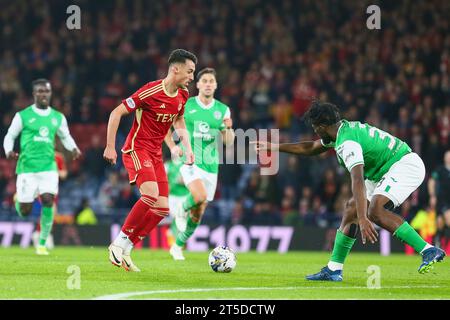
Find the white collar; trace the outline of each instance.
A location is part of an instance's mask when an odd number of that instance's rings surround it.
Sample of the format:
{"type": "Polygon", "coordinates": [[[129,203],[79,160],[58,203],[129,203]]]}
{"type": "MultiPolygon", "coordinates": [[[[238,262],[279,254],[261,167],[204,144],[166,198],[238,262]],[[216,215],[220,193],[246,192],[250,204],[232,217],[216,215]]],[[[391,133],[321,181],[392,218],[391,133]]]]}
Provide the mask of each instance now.
{"type": "Polygon", "coordinates": [[[199,98],[199,96],[197,96],[195,97],[196,101],[202,109],[207,109],[207,110],[212,108],[215,102],[215,101],[214,97],[211,102],[207,105],[204,104],[199,98]]]}
{"type": "Polygon", "coordinates": [[[338,129],[336,136],[336,141],[334,141],[335,144],[338,139],[339,132],[343,125],[344,125],[344,121],[341,121],[341,123],[338,129]]]}
{"type": "Polygon", "coordinates": [[[45,109],[41,109],[35,106],[37,105],[33,104],[32,107],[33,111],[39,115],[42,116],[47,116],[49,115],[51,111],[51,107],[49,106],[45,109]]]}
{"type": "Polygon", "coordinates": [[[166,89],[165,82],[163,78],[162,83],[162,87],[164,92],[167,96],[172,98],[177,97],[178,93],[178,88],[177,91],[174,93],[176,94],[170,95],[170,94],[166,89]]]}

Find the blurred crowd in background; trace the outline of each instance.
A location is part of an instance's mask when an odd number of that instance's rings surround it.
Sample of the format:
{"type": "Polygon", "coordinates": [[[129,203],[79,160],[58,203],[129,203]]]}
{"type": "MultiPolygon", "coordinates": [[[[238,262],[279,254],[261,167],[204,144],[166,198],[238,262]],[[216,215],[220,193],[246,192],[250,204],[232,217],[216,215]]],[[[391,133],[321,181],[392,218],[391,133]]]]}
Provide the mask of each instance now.
{"type": "MultiPolygon", "coordinates": [[[[279,128],[281,142],[315,139],[310,127],[301,121],[312,97],[336,103],[346,119],[367,122],[404,140],[423,158],[427,169],[427,179],[442,162],[444,152],[450,148],[450,1],[392,1],[381,6],[381,30],[368,30],[366,25],[368,1],[332,0],[267,1],[261,0],[117,1],[54,1],[30,0],[5,3],[0,13],[1,36],[0,49],[0,135],[3,139],[15,113],[32,103],[31,80],[42,77],[49,78],[53,88],[52,106],[63,112],[69,121],[71,132],[83,152],[83,158],[74,162],[67,158],[68,178],[61,182],[58,208],[59,214],[76,214],[80,206],[91,206],[99,218],[120,221],[138,198],[136,187],[130,187],[121,162],[115,167],[107,166],[102,157],[109,114],[118,104],[145,83],[166,76],[168,55],[174,48],[183,48],[195,53],[199,60],[197,71],[206,66],[216,68],[218,84],[216,98],[229,105],[235,128],[279,128]],[[81,30],[68,30],[66,7],[76,3],[81,9],[81,30]]],[[[338,167],[334,151],[312,158],[280,155],[280,172],[273,176],[261,176],[257,165],[221,165],[216,200],[208,209],[204,219],[219,223],[318,225],[324,227],[338,227],[345,201],[352,196],[348,173],[338,167]]],[[[1,219],[14,219],[13,195],[15,187],[14,163],[1,158],[0,181],[1,219]]],[[[426,181],[402,208],[402,214],[410,220],[419,209],[429,209],[426,181]]],[[[122,120],[117,140],[118,151],[130,128],[133,115],[122,120]]],[[[197,95],[195,85],[190,86],[191,95],[197,95]]]]}

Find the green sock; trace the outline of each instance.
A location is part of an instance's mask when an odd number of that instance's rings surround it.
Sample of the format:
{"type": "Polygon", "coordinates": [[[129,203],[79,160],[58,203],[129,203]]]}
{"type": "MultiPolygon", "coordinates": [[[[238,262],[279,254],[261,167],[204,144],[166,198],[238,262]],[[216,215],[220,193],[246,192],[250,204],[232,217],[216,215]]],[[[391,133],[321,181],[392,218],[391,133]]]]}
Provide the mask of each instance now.
{"type": "Polygon", "coordinates": [[[189,216],[187,222],[186,230],[183,232],[179,232],[176,239],[176,244],[181,247],[183,247],[187,241],[192,235],[200,223],[196,223],[192,221],[191,216],[189,216]]]}
{"type": "Polygon", "coordinates": [[[427,243],[406,221],[403,224],[398,227],[395,231],[393,235],[395,236],[402,241],[413,247],[415,251],[419,253],[424,249],[427,244],[427,243]]]}
{"type": "Polygon", "coordinates": [[[343,234],[339,229],[336,234],[336,236],[332,253],[330,260],[330,261],[339,263],[343,264],[346,258],[350,252],[356,240],[356,238],[352,238],[347,236],[343,234]]]}
{"type": "Polygon", "coordinates": [[[187,211],[197,206],[197,205],[191,193],[189,193],[189,194],[183,203],[183,208],[186,212],[187,211]]]}
{"type": "Polygon", "coordinates": [[[23,218],[23,215],[20,209],[20,204],[16,199],[15,204],[15,208],[20,217],[23,218]]]}
{"type": "Polygon", "coordinates": [[[44,246],[49,235],[51,231],[53,223],[53,207],[43,207],[40,222],[41,228],[39,240],[39,245],[44,246]]]}

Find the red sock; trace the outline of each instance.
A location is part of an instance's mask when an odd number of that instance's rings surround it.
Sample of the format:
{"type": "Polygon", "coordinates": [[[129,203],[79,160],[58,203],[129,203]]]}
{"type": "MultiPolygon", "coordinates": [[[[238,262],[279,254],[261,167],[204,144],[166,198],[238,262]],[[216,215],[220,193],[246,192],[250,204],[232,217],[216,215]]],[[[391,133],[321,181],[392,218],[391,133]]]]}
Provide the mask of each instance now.
{"type": "Polygon", "coordinates": [[[169,208],[150,208],[147,212],[144,218],[136,229],[134,233],[128,238],[134,245],[145,238],[153,229],[153,228],[157,226],[162,219],[169,214],[169,208]]]}
{"type": "Polygon", "coordinates": [[[141,223],[148,209],[155,203],[157,199],[146,195],[142,195],[141,197],[135,204],[128,215],[121,229],[127,236],[131,236],[136,230],[141,223]]]}

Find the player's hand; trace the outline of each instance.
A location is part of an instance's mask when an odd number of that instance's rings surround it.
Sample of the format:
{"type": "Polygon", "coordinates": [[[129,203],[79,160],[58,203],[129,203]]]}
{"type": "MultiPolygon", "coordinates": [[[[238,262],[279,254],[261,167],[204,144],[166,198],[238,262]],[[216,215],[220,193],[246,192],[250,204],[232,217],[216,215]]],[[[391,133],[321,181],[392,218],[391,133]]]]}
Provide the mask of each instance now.
{"type": "Polygon", "coordinates": [[[273,151],[278,150],[279,147],[278,144],[271,143],[267,141],[251,141],[250,144],[253,145],[254,145],[255,150],[257,153],[261,151],[273,151]]]}
{"type": "Polygon", "coordinates": [[[376,243],[378,234],[374,226],[370,220],[366,218],[364,219],[359,219],[359,225],[363,244],[365,244],[367,240],[371,242],[372,243],[376,243]]]}
{"type": "Polygon", "coordinates": [[[7,159],[13,160],[17,160],[19,156],[19,154],[13,151],[11,151],[6,155],[7,159]]]}
{"type": "Polygon", "coordinates": [[[190,165],[194,164],[195,159],[194,155],[192,151],[186,151],[185,153],[186,157],[185,164],[190,165]]]}
{"type": "Polygon", "coordinates": [[[171,153],[172,161],[176,161],[183,155],[183,151],[182,148],[177,145],[176,145],[170,149],[171,153]]]}
{"type": "Polygon", "coordinates": [[[229,119],[224,119],[223,122],[225,124],[226,128],[232,128],[233,123],[231,118],[227,118],[229,119]]]}
{"type": "Polygon", "coordinates": [[[104,151],[103,157],[106,161],[112,165],[115,165],[117,160],[117,154],[115,148],[110,147],[106,147],[104,151]]]}
{"type": "Polygon", "coordinates": [[[72,150],[72,160],[74,160],[78,159],[81,155],[82,154],[80,150],[77,148],[76,148],[72,150]]]}

